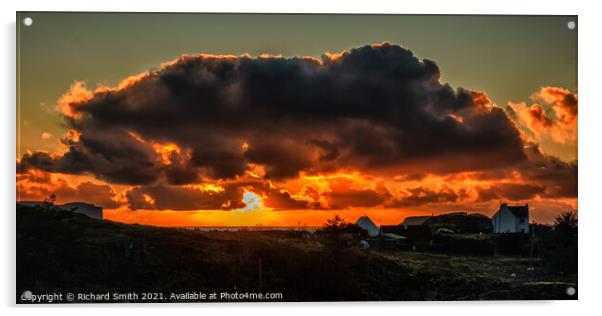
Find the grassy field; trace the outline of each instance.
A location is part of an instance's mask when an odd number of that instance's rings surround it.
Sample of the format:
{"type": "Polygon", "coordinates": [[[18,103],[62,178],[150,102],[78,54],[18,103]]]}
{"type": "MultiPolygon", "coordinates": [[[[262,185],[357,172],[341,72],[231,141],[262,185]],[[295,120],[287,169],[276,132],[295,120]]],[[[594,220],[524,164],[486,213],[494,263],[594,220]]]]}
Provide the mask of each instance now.
{"type": "Polygon", "coordinates": [[[569,286],[576,287],[576,275],[561,275],[548,271],[544,268],[541,260],[531,261],[527,258],[503,257],[464,256],[410,252],[395,252],[377,254],[408,268],[415,273],[419,272],[422,277],[430,275],[424,279],[436,290],[428,293],[427,298],[450,300],[465,299],[563,299],[565,289],[569,286]],[[461,280],[462,284],[460,288],[446,288],[447,284],[453,286],[453,279],[461,280]],[[528,269],[533,266],[533,270],[528,269]]]}
{"type": "Polygon", "coordinates": [[[258,292],[282,293],[282,301],[417,300],[546,299],[576,299],[565,294],[567,286],[576,286],[577,275],[561,275],[547,271],[540,262],[534,262],[535,271],[528,271],[529,261],[522,258],[461,256],[412,252],[390,252],[354,249],[334,250],[327,247],[315,236],[299,232],[200,232],[98,221],[73,213],[22,207],[17,207],[17,294],[29,290],[35,293],[58,292],[158,292],[162,293],[203,292],[258,292]]]}

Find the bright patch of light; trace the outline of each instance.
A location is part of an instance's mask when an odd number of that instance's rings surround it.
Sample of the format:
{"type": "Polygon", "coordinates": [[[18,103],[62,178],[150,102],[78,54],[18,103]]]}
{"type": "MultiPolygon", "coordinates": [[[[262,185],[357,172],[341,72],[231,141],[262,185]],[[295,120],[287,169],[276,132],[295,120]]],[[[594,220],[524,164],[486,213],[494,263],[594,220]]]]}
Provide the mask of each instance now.
{"type": "Polygon", "coordinates": [[[207,183],[205,184],[196,184],[188,185],[187,187],[197,190],[210,193],[219,193],[224,192],[225,188],[221,186],[216,184],[207,183]]]}
{"type": "Polygon", "coordinates": [[[264,210],[264,207],[263,202],[261,197],[258,195],[250,191],[245,190],[243,194],[242,202],[245,204],[245,207],[238,210],[243,212],[264,210]]]}
{"type": "Polygon", "coordinates": [[[146,202],[154,206],[155,202],[155,199],[151,196],[147,194],[143,194],[143,197],[146,202]]]}
{"type": "Polygon", "coordinates": [[[155,143],[153,147],[155,151],[164,165],[169,165],[172,163],[171,158],[172,157],[172,153],[180,154],[181,150],[178,145],[177,145],[173,143],[169,143],[165,144],[155,143]]]}

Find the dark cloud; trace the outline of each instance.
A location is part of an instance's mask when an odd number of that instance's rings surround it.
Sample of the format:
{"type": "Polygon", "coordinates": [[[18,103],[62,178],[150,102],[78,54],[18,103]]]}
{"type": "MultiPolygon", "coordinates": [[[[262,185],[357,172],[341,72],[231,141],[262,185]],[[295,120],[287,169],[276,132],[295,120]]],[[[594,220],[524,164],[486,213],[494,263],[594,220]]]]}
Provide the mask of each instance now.
{"type": "Polygon", "coordinates": [[[279,191],[274,191],[270,192],[265,202],[266,206],[274,209],[275,210],[288,210],[311,209],[317,209],[322,208],[318,202],[299,199],[294,198],[290,193],[284,190],[279,191]]]}
{"type": "Polygon", "coordinates": [[[109,129],[98,133],[82,134],[78,141],[67,141],[68,151],[61,156],[57,157],[45,152],[25,153],[17,167],[18,172],[23,172],[35,168],[50,172],[73,174],[91,173],[98,178],[112,183],[127,184],[147,184],[156,180],[161,168],[156,162],[156,154],[150,145],[137,141],[125,132],[109,129]]]}
{"type": "Polygon", "coordinates": [[[489,187],[481,188],[477,188],[479,195],[479,201],[483,201],[505,199],[517,201],[522,201],[530,199],[538,195],[543,198],[575,198],[578,194],[578,165],[577,161],[565,162],[556,157],[544,154],[537,143],[526,143],[524,150],[528,159],[509,168],[483,171],[472,174],[471,177],[477,179],[490,181],[495,183],[505,179],[512,179],[515,183],[497,183],[489,187]]]}
{"type": "Polygon", "coordinates": [[[254,179],[246,177],[241,180],[232,181],[220,184],[214,184],[208,187],[202,185],[190,186],[168,185],[162,184],[136,187],[126,192],[126,197],[130,209],[167,210],[230,210],[244,208],[243,196],[246,190],[261,196],[266,207],[276,210],[289,210],[313,208],[320,208],[319,203],[295,198],[288,191],[276,189],[268,181],[260,179],[254,179]]]}
{"type": "Polygon", "coordinates": [[[245,207],[242,201],[242,188],[235,186],[226,186],[222,192],[207,191],[190,187],[162,185],[147,186],[137,187],[127,192],[126,196],[130,209],[136,210],[140,209],[155,210],[218,210],[220,209],[227,210],[245,207]]]}
{"type": "Polygon", "coordinates": [[[195,170],[195,168],[207,168],[211,177],[220,179],[223,178],[232,178],[243,173],[246,169],[246,165],[245,160],[241,152],[225,149],[221,150],[214,147],[205,147],[199,146],[194,149],[188,170],[195,170]]]}
{"type": "Polygon", "coordinates": [[[102,184],[95,184],[91,182],[83,182],[76,187],[75,190],[74,195],[69,195],[69,190],[66,191],[64,195],[61,189],[55,191],[54,193],[65,200],[80,201],[87,201],[91,203],[109,209],[116,208],[120,205],[115,199],[116,195],[112,188],[108,185],[102,184]]]}
{"type": "Polygon", "coordinates": [[[457,193],[450,188],[446,186],[439,190],[431,189],[421,186],[406,189],[403,197],[394,199],[387,203],[387,207],[411,207],[420,206],[426,204],[446,203],[455,202],[462,198],[466,197],[466,192],[464,191],[457,193]]]}
{"type": "Polygon", "coordinates": [[[479,197],[477,201],[505,200],[516,201],[526,201],[535,197],[536,195],[544,193],[545,187],[539,185],[529,184],[501,183],[499,184],[495,184],[486,188],[479,188],[477,189],[479,197]]]}
{"type": "Polygon", "coordinates": [[[275,189],[272,188],[267,181],[260,179],[253,179],[248,177],[240,180],[216,184],[207,183],[191,186],[163,184],[156,184],[136,187],[127,191],[126,196],[130,209],[183,210],[200,210],[204,209],[213,210],[229,210],[241,208],[245,206],[243,202],[243,195],[246,189],[262,196],[272,193],[275,189]]]}
{"type": "Polygon", "coordinates": [[[323,57],[322,61],[308,58],[266,58],[199,56],[184,57],[119,89],[97,91],[92,98],[67,105],[66,120],[69,126],[81,133],[80,139],[69,143],[69,150],[65,155],[57,157],[41,153],[27,154],[22,157],[19,170],[34,168],[67,173],[91,173],[110,182],[148,185],[163,176],[176,185],[197,181],[198,173],[215,178],[229,179],[243,174],[248,163],[264,165],[267,178],[279,179],[293,177],[301,170],[312,172],[333,170],[338,168],[381,169],[393,168],[401,173],[422,165],[426,172],[448,172],[505,166],[525,159],[519,134],[502,109],[484,107],[483,99],[466,90],[454,90],[448,85],[439,83],[439,67],[432,61],[418,59],[410,50],[386,43],[353,49],[336,58],[323,57]],[[173,143],[191,151],[191,156],[179,168],[160,165],[152,147],[137,140],[131,132],[148,142],[173,143]],[[246,141],[249,150],[240,149],[246,141]]]}
{"type": "Polygon", "coordinates": [[[529,144],[525,150],[529,158],[528,163],[524,163],[520,165],[519,169],[523,176],[530,181],[545,187],[544,197],[557,198],[575,198],[578,194],[578,166],[577,161],[567,162],[563,161],[556,157],[547,155],[542,152],[538,145],[534,144],[529,144]]]}
{"type": "Polygon", "coordinates": [[[378,190],[367,188],[354,188],[352,182],[347,180],[331,180],[329,183],[329,190],[321,195],[328,201],[328,208],[335,209],[342,209],[350,207],[371,207],[381,205],[391,198],[391,194],[387,190],[383,188],[377,191],[378,190]]]}
{"type": "MultiPolygon", "coordinates": [[[[484,93],[453,88],[440,82],[439,68],[433,61],[419,59],[408,49],[386,43],[356,48],[334,57],[325,55],[322,59],[269,57],[184,56],[152,72],[129,78],[117,88],[68,94],[61,106],[66,124],[77,136],[63,140],[68,150],[60,155],[41,152],[26,153],[17,163],[18,173],[26,173],[32,169],[71,174],[90,174],[109,183],[135,185],[126,195],[130,208],[187,210],[200,209],[235,209],[241,207],[245,188],[263,196],[266,206],[279,210],[385,206],[392,207],[410,207],[423,204],[455,202],[467,193],[445,188],[438,191],[420,187],[407,190],[400,199],[385,191],[333,184],[327,192],[313,192],[308,188],[296,195],[272,187],[270,182],[246,179],[245,173],[252,166],[265,170],[265,178],[277,181],[295,177],[302,171],[308,174],[357,169],[362,173],[398,177],[402,181],[421,178],[429,174],[444,174],[469,171],[493,179],[518,172],[528,186],[498,186],[480,189],[480,198],[526,199],[538,195],[548,197],[575,197],[577,193],[577,163],[567,163],[541,152],[536,144],[526,143],[504,109],[494,106],[484,93]],[[187,186],[206,182],[222,183],[223,190],[218,192],[187,186]]],[[[545,88],[536,96],[558,105],[558,115],[571,123],[577,115],[577,97],[563,89],[545,88]]],[[[534,107],[533,115],[545,119],[545,114],[534,107]]],[[[80,83],[71,89],[85,89],[80,83]]]]}
{"type": "Polygon", "coordinates": [[[55,194],[56,202],[60,204],[71,202],[85,201],[102,207],[111,209],[119,206],[117,199],[117,195],[110,185],[93,183],[88,180],[77,185],[72,185],[65,179],[48,173],[31,171],[17,175],[17,199],[21,201],[31,200],[36,201],[41,201],[55,194]]]}

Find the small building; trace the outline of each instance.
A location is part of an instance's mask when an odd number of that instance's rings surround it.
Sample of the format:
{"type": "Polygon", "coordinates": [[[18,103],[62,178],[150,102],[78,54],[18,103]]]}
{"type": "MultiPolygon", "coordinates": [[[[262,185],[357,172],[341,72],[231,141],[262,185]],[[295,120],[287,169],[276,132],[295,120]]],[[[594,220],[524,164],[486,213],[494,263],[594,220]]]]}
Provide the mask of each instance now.
{"type": "Polygon", "coordinates": [[[430,241],[432,238],[431,228],[427,225],[411,225],[405,226],[400,224],[392,226],[385,225],[381,226],[381,233],[392,233],[401,236],[406,237],[408,241],[412,242],[423,241],[430,241]]]}
{"type": "Polygon", "coordinates": [[[362,216],[354,223],[363,229],[366,230],[369,237],[374,237],[379,235],[380,233],[380,229],[367,215],[363,215],[365,216],[362,216]]]}
{"type": "Polygon", "coordinates": [[[388,239],[393,240],[397,242],[401,240],[405,240],[407,238],[405,237],[397,234],[391,233],[383,233],[381,234],[384,238],[388,239]]]}
{"type": "MultiPolygon", "coordinates": [[[[402,226],[384,226],[378,227],[368,216],[364,215],[357,220],[355,224],[367,232],[368,237],[365,241],[369,243],[369,247],[384,250],[393,250],[400,249],[400,246],[407,245],[408,239],[406,236],[399,234],[400,230],[404,230],[402,226]]],[[[424,227],[428,229],[428,225],[424,227]]]]}
{"type": "Polygon", "coordinates": [[[405,249],[408,246],[406,237],[397,234],[391,233],[385,233],[381,232],[381,233],[377,238],[376,243],[376,247],[380,249],[387,250],[400,250],[401,247],[406,246],[405,249]]]}
{"type": "Polygon", "coordinates": [[[509,206],[505,203],[502,203],[499,210],[492,216],[493,232],[496,233],[529,233],[529,213],[528,204],[521,206],[509,206]]]}

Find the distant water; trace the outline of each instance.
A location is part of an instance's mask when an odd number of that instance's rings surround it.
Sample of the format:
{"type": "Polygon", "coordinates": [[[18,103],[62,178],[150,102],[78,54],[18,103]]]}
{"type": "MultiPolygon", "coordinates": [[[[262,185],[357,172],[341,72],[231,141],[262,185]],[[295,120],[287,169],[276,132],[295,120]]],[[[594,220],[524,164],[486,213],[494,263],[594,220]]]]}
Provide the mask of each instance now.
{"type": "Polygon", "coordinates": [[[314,232],[320,227],[308,226],[304,226],[300,227],[296,226],[182,226],[176,228],[197,231],[301,231],[314,232]]]}

